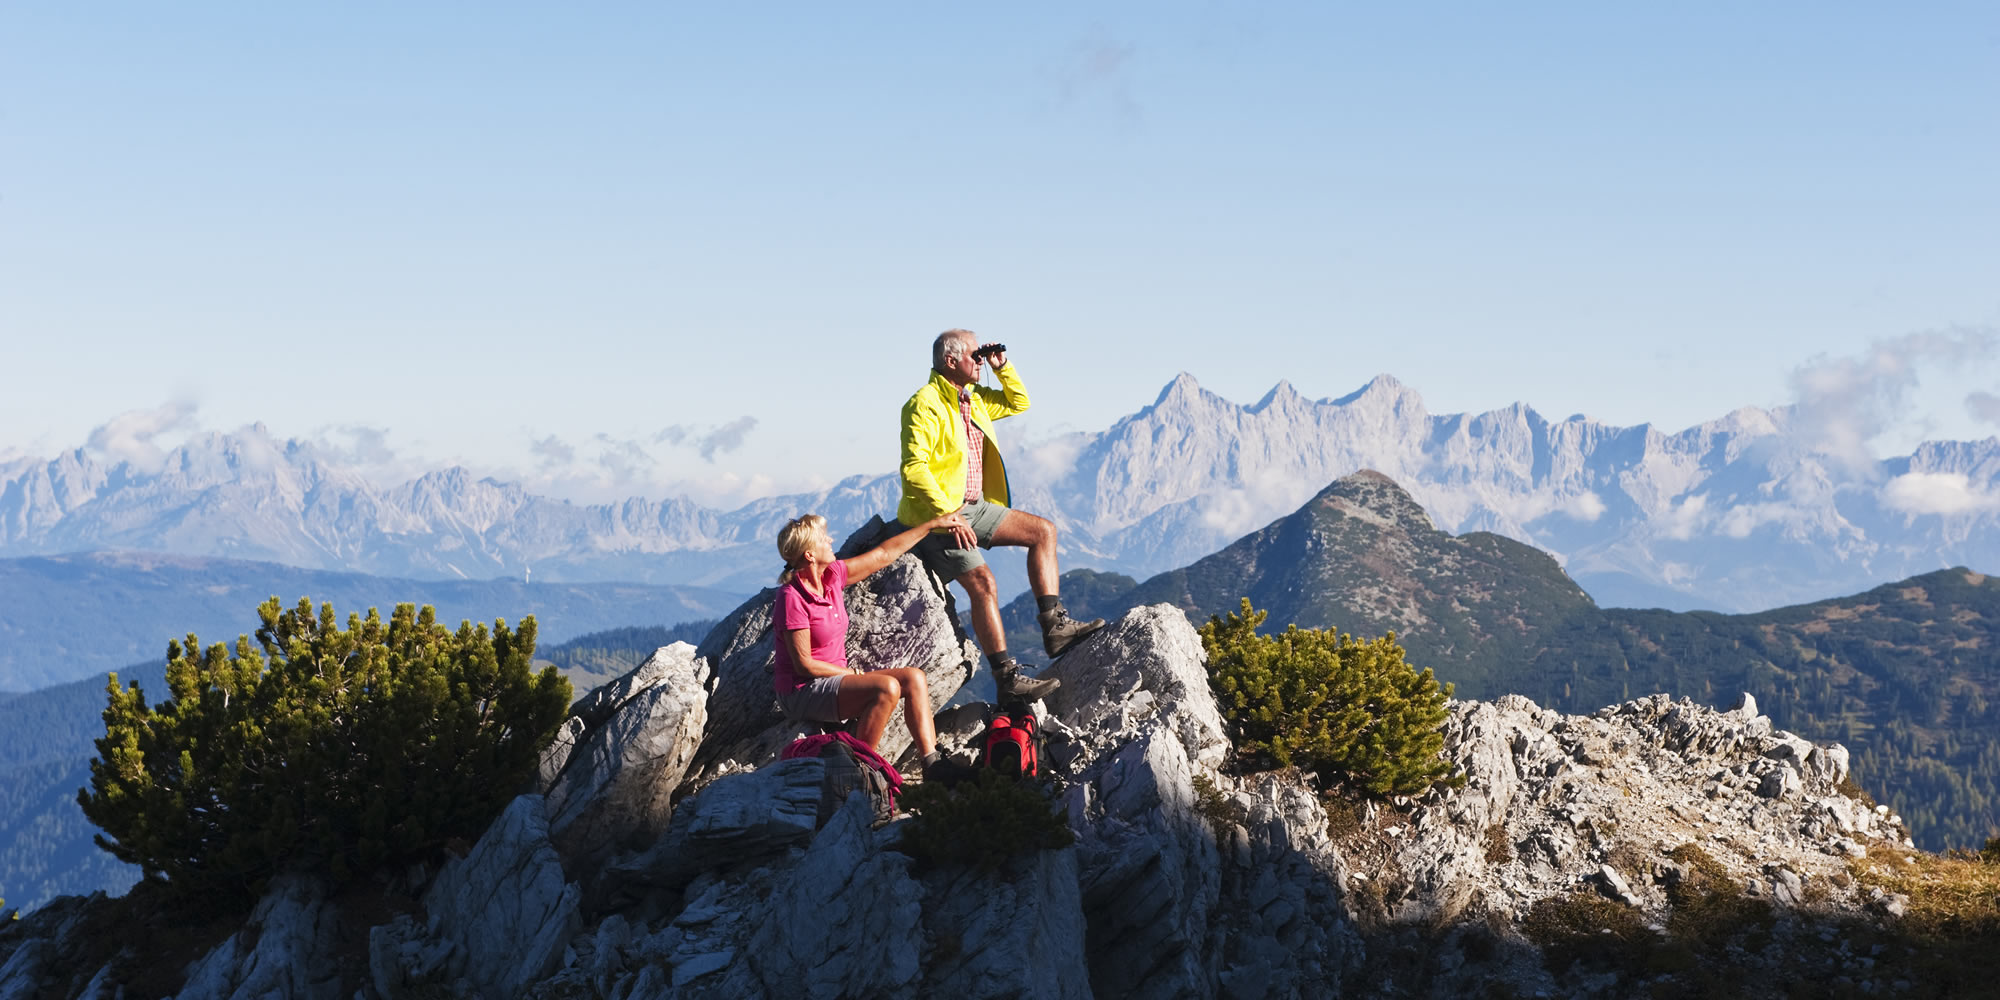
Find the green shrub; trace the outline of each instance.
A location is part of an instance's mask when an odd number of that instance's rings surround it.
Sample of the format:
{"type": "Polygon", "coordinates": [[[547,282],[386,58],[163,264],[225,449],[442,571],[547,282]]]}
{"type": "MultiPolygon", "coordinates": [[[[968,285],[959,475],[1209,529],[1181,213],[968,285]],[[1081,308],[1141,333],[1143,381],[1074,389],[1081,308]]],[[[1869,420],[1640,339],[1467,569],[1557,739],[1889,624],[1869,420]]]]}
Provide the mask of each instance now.
{"type": "Polygon", "coordinates": [[[995,872],[1014,856],[1035,850],[1064,848],[1074,842],[1074,835],[1038,783],[1008,778],[990,770],[981,772],[977,779],[948,788],[941,783],[925,783],[902,794],[901,805],[915,815],[902,834],[901,849],[924,866],[968,866],[995,872]]]}
{"type": "Polygon", "coordinates": [[[1239,613],[1213,618],[1199,630],[1209,659],[1210,679],[1240,757],[1261,764],[1337,771],[1375,795],[1414,795],[1442,782],[1455,786],[1464,780],[1440,754],[1444,743],[1440,732],[1452,686],[1437,684],[1429,668],[1418,672],[1407,663],[1393,633],[1365,642],[1332,630],[1288,628],[1278,636],[1262,636],[1254,630],[1268,615],[1253,609],[1246,597],[1239,613]]]}
{"type": "Polygon", "coordinates": [[[260,605],[256,647],[240,636],[232,653],[218,642],[201,655],[197,636],[169,644],[166,677],[171,698],[150,708],[137,684],[123,689],[113,674],[90,785],[77,796],[84,814],[102,830],[98,845],[177,891],[226,903],[252,898],[269,877],[288,867],[325,871],[338,881],[419,855],[453,837],[476,837],[528,779],[569,704],[570,686],[552,667],[531,675],[536,623],[528,616],[517,630],[464,623],[454,632],[436,623],[433,608],[399,604],[386,624],[373,609],[337,629],[334,608],[304,600],[288,611],[274,597],[260,605]]]}

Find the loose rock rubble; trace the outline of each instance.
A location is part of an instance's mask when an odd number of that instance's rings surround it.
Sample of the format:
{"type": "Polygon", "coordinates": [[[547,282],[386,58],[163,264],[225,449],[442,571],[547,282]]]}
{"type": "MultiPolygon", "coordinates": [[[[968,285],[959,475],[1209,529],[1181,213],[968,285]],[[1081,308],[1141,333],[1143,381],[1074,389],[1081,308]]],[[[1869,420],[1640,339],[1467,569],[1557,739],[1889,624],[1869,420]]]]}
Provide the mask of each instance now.
{"type": "MultiPolygon", "coordinates": [[[[898,847],[903,820],[875,829],[856,800],[815,833],[820,761],[775,761],[777,751],[798,733],[771,705],[768,593],[730,615],[698,650],[680,643],[581,701],[542,761],[534,793],[518,797],[463,856],[401,878],[414,910],[367,926],[364,961],[338,961],[335,929],[360,918],[309,875],[278,879],[242,930],[188,964],[181,998],[410,998],[442,995],[567,998],[879,997],[1250,998],[1424,995],[1623,995],[1635,985],[1617,974],[1552,968],[1528,933],[1537,904],[1589,897],[1666,926],[1673,887],[1697,876],[1674,852],[1692,843],[1746,895],[1775,906],[1774,948],[1832,916],[1894,920],[1909,902],[1844,879],[1848,863],[1873,845],[1909,843],[1901,823],[1842,794],[1847,752],[1774,730],[1752,702],[1725,713],[1655,695],[1582,716],[1563,716],[1518,697],[1451,704],[1444,752],[1464,770],[1462,786],[1386,803],[1360,801],[1299,770],[1233,775],[1227,727],[1208,688],[1199,639],[1183,614],[1166,605],[1135,609],[1049,668],[1065,684],[1045,706],[1046,760],[1076,844],[1015,858],[995,872],[919,869],[898,847]]],[[[975,659],[946,590],[908,557],[851,593],[856,664],[922,666],[941,707],[969,676],[975,659]]],[[[105,902],[61,900],[0,933],[0,996],[118,996],[114,964],[71,969],[78,916],[105,902]]],[[[940,715],[941,742],[960,753],[984,718],[975,707],[940,715]]]]}

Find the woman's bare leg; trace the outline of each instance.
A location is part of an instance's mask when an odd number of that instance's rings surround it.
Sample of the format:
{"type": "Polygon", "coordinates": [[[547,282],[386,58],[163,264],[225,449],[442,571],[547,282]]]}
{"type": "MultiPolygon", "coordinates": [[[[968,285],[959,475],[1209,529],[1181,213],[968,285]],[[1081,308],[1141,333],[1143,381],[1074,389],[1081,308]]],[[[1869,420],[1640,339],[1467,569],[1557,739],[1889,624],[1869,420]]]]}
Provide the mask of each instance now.
{"type": "Polygon", "coordinates": [[[907,667],[883,670],[878,672],[896,677],[900,682],[903,695],[905,720],[920,758],[929,755],[935,748],[936,741],[933,716],[928,695],[927,676],[921,669],[907,667]]]}
{"type": "Polygon", "coordinates": [[[846,676],[841,679],[837,700],[838,711],[842,719],[857,719],[860,739],[878,749],[897,700],[903,696],[903,686],[893,669],[846,676]]]}

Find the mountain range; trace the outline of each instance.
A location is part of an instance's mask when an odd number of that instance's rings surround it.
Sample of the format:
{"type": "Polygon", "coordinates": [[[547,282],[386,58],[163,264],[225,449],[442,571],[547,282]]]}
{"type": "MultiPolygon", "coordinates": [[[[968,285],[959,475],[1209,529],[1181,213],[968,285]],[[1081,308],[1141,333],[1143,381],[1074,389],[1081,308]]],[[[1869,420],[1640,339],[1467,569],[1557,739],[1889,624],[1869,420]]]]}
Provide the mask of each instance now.
{"type": "MultiPolygon", "coordinates": [[[[1480,414],[1429,414],[1417,392],[1386,375],[1339,399],[1307,400],[1285,381],[1248,407],[1213,395],[1183,373],[1150,404],[1104,430],[1006,446],[1018,505],[1053,518],[1064,530],[1065,564],[1145,577],[1192,561],[1305,502],[1325,482],[1366,467],[1399,481],[1442,529],[1491,532],[1549,551],[1600,605],[1748,611],[1830,597],[1947,566],[2000,566],[2000,439],[1929,443],[1886,461],[1857,455],[1793,408],[1746,408],[1679,432],[1609,425],[1578,415],[1553,422],[1524,403],[1480,414]]],[[[533,575],[552,581],[624,580],[699,585],[746,593],[765,586],[774,567],[769,541],[782,520],[808,509],[826,514],[838,535],[895,506],[894,477],[857,475],[819,492],[771,497],[725,512],[676,498],[587,505],[531,494],[518,485],[445,467],[394,486],[379,486],[311,442],[275,439],[260,424],[235,433],[204,433],[171,450],[157,469],[101,459],[88,449],[0,463],[0,557],[114,549],[265,560],[312,568],[439,580],[533,575]]],[[[996,563],[1010,594],[1023,586],[1021,571],[1005,558],[996,563]]]]}

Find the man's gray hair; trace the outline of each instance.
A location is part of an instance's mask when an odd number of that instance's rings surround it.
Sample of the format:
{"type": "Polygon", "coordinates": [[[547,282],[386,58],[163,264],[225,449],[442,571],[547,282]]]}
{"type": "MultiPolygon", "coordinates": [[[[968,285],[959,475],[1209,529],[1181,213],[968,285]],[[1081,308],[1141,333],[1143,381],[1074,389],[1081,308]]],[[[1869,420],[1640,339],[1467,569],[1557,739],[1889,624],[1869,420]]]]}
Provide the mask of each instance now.
{"type": "Polygon", "coordinates": [[[954,328],[940,333],[932,344],[933,369],[942,370],[946,364],[960,360],[978,343],[977,335],[970,330],[954,328]]]}

